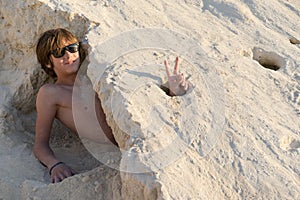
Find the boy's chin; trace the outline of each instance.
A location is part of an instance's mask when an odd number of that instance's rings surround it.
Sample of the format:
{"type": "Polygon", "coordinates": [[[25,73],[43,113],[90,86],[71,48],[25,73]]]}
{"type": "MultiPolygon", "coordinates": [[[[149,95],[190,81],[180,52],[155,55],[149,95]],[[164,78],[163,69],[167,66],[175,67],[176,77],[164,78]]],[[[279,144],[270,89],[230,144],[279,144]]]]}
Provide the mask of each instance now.
{"type": "Polygon", "coordinates": [[[76,61],[77,62],[75,62],[68,64],[65,65],[66,67],[71,68],[71,67],[78,70],[80,65],[80,63],[76,61]]]}
{"type": "Polygon", "coordinates": [[[79,70],[79,65],[74,63],[73,64],[67,65],[65,65],[66,68],[65,69],[66,73],[73,74],[73,73],[77,73],[79,70]]]}

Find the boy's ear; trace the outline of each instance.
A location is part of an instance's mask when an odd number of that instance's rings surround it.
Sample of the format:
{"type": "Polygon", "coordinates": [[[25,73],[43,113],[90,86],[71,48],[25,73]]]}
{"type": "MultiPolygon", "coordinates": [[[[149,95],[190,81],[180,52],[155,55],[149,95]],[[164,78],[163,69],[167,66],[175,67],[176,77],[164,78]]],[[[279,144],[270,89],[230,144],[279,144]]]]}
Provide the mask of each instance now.
{"type": "Polygon", "coordinates": [[[46,66],[47,68],[51,68],[51,64],[47,64],[46,66]]]}
{"type": "Polygon", "coordinates": [[[53,66],[51,58],[49,59],[49,63],[47,64],[46,65],[47,68],[52,69],[53,67],[51,66],[53,66]]]}

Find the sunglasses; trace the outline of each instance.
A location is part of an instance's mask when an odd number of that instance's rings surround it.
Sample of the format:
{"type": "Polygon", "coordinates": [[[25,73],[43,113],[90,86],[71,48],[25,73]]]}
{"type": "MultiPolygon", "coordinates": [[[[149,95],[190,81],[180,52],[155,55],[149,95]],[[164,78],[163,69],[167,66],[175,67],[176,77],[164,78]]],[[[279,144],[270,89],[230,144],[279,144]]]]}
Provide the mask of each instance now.
{"type": "Polygon", "coordinates": [[[79,48],[79,44],[77,43],[73,43],[75,44],[71,44],[60,49],[58,49],[50,51],[51,54],[56,58],[60,58],[64,56],[66,51],[70,51],[68,52],[73,53],[78,52],[79,48]]]}

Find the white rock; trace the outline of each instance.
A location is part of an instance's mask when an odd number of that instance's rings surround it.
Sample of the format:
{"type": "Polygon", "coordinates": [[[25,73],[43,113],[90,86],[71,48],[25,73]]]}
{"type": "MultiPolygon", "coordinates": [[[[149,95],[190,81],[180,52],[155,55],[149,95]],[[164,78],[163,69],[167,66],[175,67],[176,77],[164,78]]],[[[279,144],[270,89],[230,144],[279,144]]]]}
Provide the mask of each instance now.
{"type": "MultiPolygon", "coordinates": [[[[41,71],[34,54],[35,43],[41,33],[51,28],[66,27],[80,38],[88,37],[90,47],[88,75],[103,104],[108,122],[122,151],[120,174],[111,169],[101,178],[108,190],[103,192],[103,199],[196,199],[300,199],[299,165],[300,107],[299,65],[300,61],[299,41],[299,4],[297,0],[283,1],[202,1],[194,0],[170,3],[164,0],[142,1],[110,1],[100,2],[61,0],[36,0],[18,1],[2,0],[0,8],[0,133],[0,167],[0,199],[14,199],[41,198],[46,194],[49,199],[77,199],[98,198],[92,195],[101,189],[89,186],[96,181],[85,174],[83,178],[74,176],[58,184],[35,183],[34,187],[24,180],[37,180],[43,169],[37,161],[35,165],[31,155],[18,148],[26,141],[32,145],[33,141],[24,131],[34,134],[35,110],[35,99],[38,88],[49,80],[41,71]],[[193,86],[185,96],[169,98],[160,87],[167,82],[163,61],[167,57],[172,68],[176,55],[182,56],[180,70],[186,73],[193,86]],[[266,69],[276,65],[277,71],[266,69]],[[140,28],[161,27],[152,30],[140,28]]],[[[88,173],[102,174],[104,170],[99,169],[88,173]]],[[[59,135],[61,129],[57,128],[54,135],[59,135]]]]}

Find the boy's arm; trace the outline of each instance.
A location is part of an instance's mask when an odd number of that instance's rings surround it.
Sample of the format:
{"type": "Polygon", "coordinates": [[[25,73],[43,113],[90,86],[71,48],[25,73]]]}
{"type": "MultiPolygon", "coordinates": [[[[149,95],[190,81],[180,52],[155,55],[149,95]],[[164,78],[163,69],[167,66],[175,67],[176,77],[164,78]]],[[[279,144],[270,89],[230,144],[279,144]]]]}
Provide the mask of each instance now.
{"type": "MultiPolygon", "coordinates": [[[[48,170],[50,170],[52,166],[60,162],[55,156],[52,150],[49,145],[49,142],[52,125],[56,114],[57,108],[55,97],[53,90],[50,85],[46,85],[41,87],[38,93],[36,103],[37,114],[36,127],[36,131],[34,149],[34,154],[43,164],[47,166],[48,170]]],[[[73,175],[74,173],[71,168],[62,163],[52,168],[51,173],[52,182],[58,182],[69,176],[73,175]]]]}
{"type": "Polygon", "coordinates": [[[56,106],[53,98],[55,98],[54,96],[50,97],[50,92],[51,88],[46,85],[42,87],[41,87],[38,93],[36,101],[37,116],[36,125],[36,132],[35,139],[34,152],[37,158],[44,164],[48,167],[54,164],[59,161],[55,158],[54,154],[49,145],[49,142],[52,125],[53,122],[56,114],[56,106]]]}

